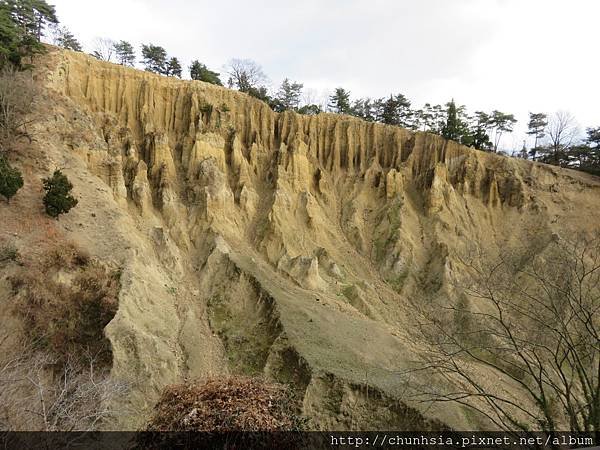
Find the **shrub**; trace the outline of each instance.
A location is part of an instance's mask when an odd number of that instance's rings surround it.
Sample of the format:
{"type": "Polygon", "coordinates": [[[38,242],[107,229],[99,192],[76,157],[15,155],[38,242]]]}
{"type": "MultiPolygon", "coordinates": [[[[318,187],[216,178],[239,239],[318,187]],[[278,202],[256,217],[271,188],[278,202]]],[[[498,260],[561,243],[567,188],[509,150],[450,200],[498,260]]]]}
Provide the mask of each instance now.
{"type": "Polygon", "coordinates": [[[284,431],[299,430],[303,428],[303,423],[297,412],[297,408],[290,390],[282,385],[255,378],[241,377],[228,377],[224,378],[215,378],[166,387],[154,409],[154,414],[146,431],[202,431],[219,432],[252,431],[284,431]]]}
{"type": "Polygon", "coordinates": [[[23,319],[27,337],[42,347],[63,358],[69,355],[77,355],[92,354],[100,362],[111,363],[110,342],[104,337],[104,328],[114,316],[118,307],[118,296],[120,289],[119,273],[108,270],[84,254],[71,253],[72,246],[67,245],[67,252],[50,252],[40,261],[24,266],[21,271],[10,278],[13,291],[17,297],[16,311],[23,319]],[[59,282],[57,276],[59,272],[68,274],[69,282],[59,282]]]}
{"type": "Polygon", "coordinates": [[[23,179],[20,171],[10,165],[4,156],[0,154],[0,195],[4,196],[9,204],[11,199],[23,185],[23,179]]]}
{"type": "Polygon", "coordinates": [[[47,214],[57,219],[60,214],[66,213],[72,208],[77,205],[78,200],[70,194],[73,186],[65,175],[59,170],[55,170],[52,177],[47,178],[43,180],[44,189],[46,193],[43,200],[47,214]]]}

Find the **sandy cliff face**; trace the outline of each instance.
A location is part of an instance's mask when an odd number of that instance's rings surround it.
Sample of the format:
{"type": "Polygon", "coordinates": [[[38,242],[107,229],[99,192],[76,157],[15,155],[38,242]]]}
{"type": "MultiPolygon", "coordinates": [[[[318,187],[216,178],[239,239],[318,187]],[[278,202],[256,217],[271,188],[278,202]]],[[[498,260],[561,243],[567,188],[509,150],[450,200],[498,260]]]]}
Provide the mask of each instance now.
{"type": "Polygon", "coordinates": [[[46,162],[40,173],[62,166],[73,181],[81,204],[60,221],[66,234],[95,255],[124,267],[119,311],[106,330],[114,350],[113,375],[132,381],[134,388],[127,402],[137,411],[122,419],[123,426],[137,426],[165,384],[195,377],[230,372],[262,374],[294,385],[303,401],[303,411],[318,427],[413,428],[446,425],[466,428],[474,424],[461,411],[436,408],[423,411],[405,397],[404,379],[398,374],[412,364],[418,352],[406,337],[411,327],[410,302],[443,293],[453,302],[450,281],[461,275],[456,255],[473,242],[490,251],[542,236],[591,228],[599,205],[600,181],[590,176],[472,150],[438,137],[336,115],[301,116],[293,113],[274,114],[265,104],[243,94],[203,83],[167,78],[98,61],[79,53],[51,51],[35,77],[48,87],[42,105],[51,105],[38,129],[38,144],[46,150],[46,162]]]}

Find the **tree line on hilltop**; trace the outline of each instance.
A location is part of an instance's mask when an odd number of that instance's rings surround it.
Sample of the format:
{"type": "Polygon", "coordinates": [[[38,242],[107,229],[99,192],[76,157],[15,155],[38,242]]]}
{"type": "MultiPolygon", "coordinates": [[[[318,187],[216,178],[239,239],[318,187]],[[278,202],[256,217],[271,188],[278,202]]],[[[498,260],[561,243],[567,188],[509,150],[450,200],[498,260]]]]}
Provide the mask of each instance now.
{"type": "MultiPolygon", "coordinates": [[[[428,103],[417,109],[404,94],[398,93],[380,98],[353,98],[347,89],[338,86],[329,97],[326,104],[303,99],[304,84],[285,78],[278,88],[270,90],[267,76],[260,65],[250,59],[231,59],[225,67],[227,79],[223,82],[219,73],[210,69],[198,60],[193,60],[187,68],[189,78],[239,90],[265,102],[276,112],[294,111],[300,114],[312,115],[327,112],[350,115],[369,121],[437,134],[472,148],[506,154],[500,147],[502,137],[512,133],[517,122],[514,114],[497,110],[469,112],[465,105],[457,104],[453,99],[445,105],[428,103]]],[[[600,127],[588,128],[585,137],[581,138],[574,116],[561,111],[551,114],[540,112],[530,113],[527,128],[529,146],[525,140],[521,149],[510,149],[510,155],[600,175],[600,127]]],[[[45,29],[54,45],[76,51],[83,51],[82,46],[67,28],[60,25],[53,8],[43,0],[5,0],[0,2],[0,61],[9,61],[20,65],[24,56],[32,57],[44,50],[40,41],[45,29]],[[34,6],[32,15],[15,14],[15,10],[28,10],[23,5],[34,6]],[[14,43],[11,36],[19,36],[14,43]]],[[[91,54],[98,59],[133,67],[139,61],[145,70],[162,75],[183,78],[184,67],[178,58],[169,54],[164,47],[153,44],[143,44],[140,49],[140,60],[132,43],[123,40],[117,41],[105,38],[96,38],[91,54]]]]}
{"type": "MultiPolygon", "coordinates": [[[[380,98],[352,98],[350,92],[342,87],[336,88],[325,105],[303,100],[303,83],[285,78],[279,87],[273,91],[268,88],[268,78],[260,65],[250,59],[231,59],[226,66],[227,82],[223,83],[218,72],[212,71],[195,59],[189,66],[189,78],[222,86],[226,85],[264,101],[276,112],[291,111],[307,115],[329,112],[354,116],[366,121],[398,126],[417,131],[429,132],[474,148],[507,154],[499,149],[503,136],[512,133],[517,122],[515,115],[497,110],[469,112],[465,105],[459,105],[453,99],[444,105],[427,103],[420,108],[414,108],[410,100],[403,94],[399,93],[380,98]]],[[[560,111],[550,115],[543,112],[530,113],[526,131],[532,141],[528,147],[524,141],[522,149],[513,149],[510,155],[556,165],[600,174],[600,127],[588,128],[586,137],[581,140],[574,116],[560,111]]],[[[142,63],[145,70],[168,76],[182,77],[182,66],[177,57],[169,57],[164,47],[145,43],[141,48],[142,63]]],[[[93,55],[104,60],[111,61],[111,53],[100,49],[112,48],[116,62],[132,66],[136,63],[133,45],[124,41],[97,40],[93,55]]]]}

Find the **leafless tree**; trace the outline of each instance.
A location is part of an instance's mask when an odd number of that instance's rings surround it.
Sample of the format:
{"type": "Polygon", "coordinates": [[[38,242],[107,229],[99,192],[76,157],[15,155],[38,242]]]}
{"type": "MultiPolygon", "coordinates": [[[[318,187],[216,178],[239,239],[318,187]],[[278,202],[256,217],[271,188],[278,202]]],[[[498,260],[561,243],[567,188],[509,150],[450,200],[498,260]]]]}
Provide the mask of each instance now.
{"type": "Polygon", "coordinates": [[[231,59],[225,67],[226,72],[229,74],[228,84],[230,88],[234,87],[243,92],[249,92],[253,89],[257,89],[263,86],[268,80],[261,67],[261,66],[254,61],[249,59],[231,59]]]}
{"type": "Polygon", "coordinates": [[[566,148],[570,146],[577,137],[578,133],[577,125],[573,115],[565,111],[558,111],[550,117],[545,131],[550,141],[550,148],[555,162],[558,162],[559,158],[559,153],[566,148]]]}
{"type": "Polygon", "coordinates": [[[328,102],[331,95],[329,92],[319,91],[313,88],[307,88],[303,90],[301,105],[309,105],[313,104],[319,106],[324,111],[327,107],[328,102]]]}
{"type": "Polygon", "coordinates": [[[555,237],[538,249],[525,248],[518,252],[506,252],[496,258],[481,253],[461,259],[468,281],[459,284],[464,294],[454,306],[436,302],[428,308],[417,305],[418,343],[426,348],[423,358],[413,375],[425,371],[438,375],[443,382],[437,387],[415,387],[419,400],[430,402],[454,402],[481,413],[498,427],[507,431],[521,431],[536,429],[547,432],[569,429],[576,432],[600,432],[600,237],[590,238],[579,236],[570,240],[555,237]]]}
{"type": "Polygon", "coordinates": [[[115,52],[114,47],[116,42],[108,38],[98,37],[94,39],[93,46],[94,49],[92,53],[93,56],[100,60],[106,61],[110,62],[115,52]]]}
{"type": "Polygon", "coordinates": [[[128,388],[126,383],[112,380],[106,369],[99,368],[94,355],[86,355],[83,359],[70,357],[60,360],[47,352],[35,350],[33,346],[27,346],[27,350],[7,360],[0,368],[0,403],[2,407],[0,421],[3,430],[56,431],[94,431],[105,421],[117,414],[111,407],[115,399],[125,394],[128,388]]]}
{"type": "Polygon", "coordinates": [[[15,141],[22,137],[26,137],[31,141],[31,137],[27,130],[27,126],[35,121],[31,116],[33,102],[37,94],[37,89],[31,77],[10,67],[4,67],[0,73],[0,151],[7,151],[15,141]]]}

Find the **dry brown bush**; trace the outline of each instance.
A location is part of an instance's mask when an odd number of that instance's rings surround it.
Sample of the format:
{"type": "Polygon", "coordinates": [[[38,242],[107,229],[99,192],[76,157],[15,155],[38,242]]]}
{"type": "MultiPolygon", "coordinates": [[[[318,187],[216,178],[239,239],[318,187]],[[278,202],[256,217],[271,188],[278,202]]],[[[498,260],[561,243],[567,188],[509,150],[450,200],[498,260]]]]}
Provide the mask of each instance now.
{"type": "Polygon", "coordinates": [[[104,328],[114,316],[117,310],[120,287],[119,273],[107,269],[71,245],[66,245],[54,249],[38,260],[25,262],[18,272],[10,280],[16,298],[15,311],[23,320],[27,337],[31,340],[37,342],[39,347],[50,351],[60,357],[88,353],[98,356],[98,363],[110,364],[111,358],[110,344],[103,334],[104,328]]]}
{"type": "Polygon", "coordinates": [[[243,377],[228,377],[224,378],[216,378],[169,386],[164,390],[160,399],[155,408],[154,416],[147,427],[147,431],[209,431],[213,432],[250,431],[285,431],[302,429],[303,423],[297,412],[297,407],[288,388],[280,384],[270,383],[260,379],[243,377]]]}

